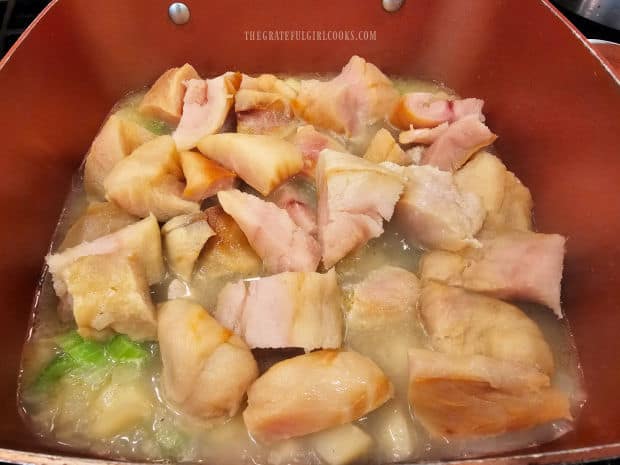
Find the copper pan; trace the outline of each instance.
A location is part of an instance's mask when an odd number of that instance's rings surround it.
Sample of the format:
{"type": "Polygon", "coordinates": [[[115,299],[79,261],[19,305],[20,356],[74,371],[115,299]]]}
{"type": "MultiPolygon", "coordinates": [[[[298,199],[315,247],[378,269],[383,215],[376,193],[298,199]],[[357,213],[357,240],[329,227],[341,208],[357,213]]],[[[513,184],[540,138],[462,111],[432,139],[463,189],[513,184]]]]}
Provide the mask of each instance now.
{"type": "Polygon", "coordinates": [[[177,27],[168,17],[169,2],[158,0],[55,0],[43,12],[0,63],[0,203],[3,225],[0,229],[0,357],[0,460],[36,464],[78,462],[40,446],[23,424],[16,409],[16,381],[32,298],[48,245],[73,173],[111,105],[127,92],[151,82],[166,68],[190,61],[203,75],[214,75],[233,68],[249,72],[335,72],[356,52],[389,73],[442,81],[463,95],[483,97],[489,124],[500,137],[496,145],[503,158],[533,192],[538,229],[562,233],[569,238],[562,300],[577,342],[589,398],[575,431],[552,443],[504,458],[478,460],[474,463],[539,463],[586,460],[620,455],[620,219],[620,86],[609,65],[546,0],[408,0],[395,14],[383,11],[380,0],[305,0],[222,1],[186,0],[191,12],[190,23],[177,27]],[[376,41],[246,41],[246,30],[376,30],[376,41]]]}

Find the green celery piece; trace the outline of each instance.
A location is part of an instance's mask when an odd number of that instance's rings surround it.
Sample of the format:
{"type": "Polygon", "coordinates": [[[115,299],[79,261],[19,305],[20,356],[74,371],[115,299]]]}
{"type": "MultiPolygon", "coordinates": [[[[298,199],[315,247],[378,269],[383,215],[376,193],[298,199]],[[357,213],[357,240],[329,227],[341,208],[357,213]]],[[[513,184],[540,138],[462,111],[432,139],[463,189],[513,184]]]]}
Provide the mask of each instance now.
{"type": "Polygon", "coordinates": [[[145,127],[151,132],[158,135],[166,135],[171,134],[172,130],[168,124],[162,121],[152,119],[154,120],[149,120],[145,123],[145,127]]]}
{"type": "Polygon", "coordinates": [[[106,349],[109,356],[114,362],[121,363],[133,362],[134,363],[141,363],[145,361],[149,358],[150,354],[141,344],[133,341],[125,335],[115,335],[107,344],[106,349]]]}
{"type": "Polygon", "coordinates": [[[56,337],[56,341],[60,348],[66,353],[82,343],[84,340],[77,332],[76,330],[73,330],[56,337]]]}
{"type": "Polygon", "coordinates": [[[62,377],[77,367],[76,361],[65,353],[55,356],[52,360],[41,372],[38,376],[34,384],[35,388],[38,390],[47,390],[62,377]]]}
{"type": "Polygon", "coordinates": [[[88,366],[99,366],[104,365],[107,361],[105,350],[105,346],[101,343],[84,339],[81,343],[69,348],[65,349],[65,353],[66,353],[75,360],[75,362],[81,366],[87,365],[88,366]]]}
{"type": "Polygon", "coordinates": [[[174,426],[166,422],[160,422],[155,426],[154,431],[155,438],[162,451],[172,456],[179,456],[187,443],[187,436],[180,431],[174,426]]]}

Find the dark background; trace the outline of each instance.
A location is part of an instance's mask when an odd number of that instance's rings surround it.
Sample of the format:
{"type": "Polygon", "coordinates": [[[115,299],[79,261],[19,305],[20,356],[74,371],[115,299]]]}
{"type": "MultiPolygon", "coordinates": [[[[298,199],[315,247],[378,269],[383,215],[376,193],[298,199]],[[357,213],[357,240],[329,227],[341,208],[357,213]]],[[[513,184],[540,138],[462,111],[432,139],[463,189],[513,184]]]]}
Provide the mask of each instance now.
{"type": "MultiPolygon", "coordinates": [[[[16,41],[19,36],[30,23],[49,2],[49,0],[0,0],[0,59],[16,41]]],[[[561,8],[560,9],[582,32],[586,37],[596,39],[602,39],[620,43],[620,31],[602,26],[574,14],[561,8]]],[[[596,465],[620,465],[620,459],[606,461],[600,462],[596,465]]],[[[533,1],[531,0],[514,0],[515,2],[520,1],[533,1]]],[[[470,0],[454,0],[457,1],[472,1],[470,0]]],[[[82,0],[85,1],[95,1],[93,0],[82,0]]]]}

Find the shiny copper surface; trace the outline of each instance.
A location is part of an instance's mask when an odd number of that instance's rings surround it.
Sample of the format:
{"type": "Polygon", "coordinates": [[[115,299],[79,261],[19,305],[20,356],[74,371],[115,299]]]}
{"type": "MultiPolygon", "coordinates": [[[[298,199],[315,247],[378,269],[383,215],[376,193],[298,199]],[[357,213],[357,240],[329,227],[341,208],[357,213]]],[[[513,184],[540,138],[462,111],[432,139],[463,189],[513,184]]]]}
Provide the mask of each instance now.
{"type": "Polygon", "coordinates": [[[589,400],[574,432],[555,442],[503,459],[501,463],[568,461],[620,455],[620,336],[620,125],[620,85],[579,34],[545,1],[483,0],[408,0],[398,13],[385,13],[379,0],[278,0],[217,2],[201,0],[186,1],[192,11],[189,24],[177,27],[168,19],[168,3],[160,0],[62,0],[53,2],[0,63],[0,202],[3,224],[0,230],[0,298],[3,306],[0,312],[0,406],[0,459],[36,463],[68,463],[70,459],[30,454],[44,450],[30,435],[18,415],[15,404],[16,382],[20,355],[37,278],[72,175],[111,105],[125,93],[153,81],[164,69],[190,61],[205,77],[236,68],[248,72],[335,72],[356,52],[388,73],[442,81],[463,95],[484,98],[488,125],[500,136],[497,146],[503,158],[533,192],[538,229],[562,233],[569,237],[562,302],[573,329],[581,357],[589,400]],[[375,41],[248,41],[244,35],[249,30],[300,30],[377,30],[375,41]]]}

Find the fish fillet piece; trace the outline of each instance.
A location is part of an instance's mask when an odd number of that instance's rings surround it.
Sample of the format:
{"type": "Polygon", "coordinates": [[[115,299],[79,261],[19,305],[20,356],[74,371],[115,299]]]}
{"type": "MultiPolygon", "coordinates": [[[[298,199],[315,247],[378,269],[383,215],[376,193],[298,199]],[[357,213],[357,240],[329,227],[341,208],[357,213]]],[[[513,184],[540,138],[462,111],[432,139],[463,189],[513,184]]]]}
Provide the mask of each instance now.
{"type": "Polygon", "coordinates": [[[186,181],[186,185],[182,195],[185,199],[198,202],[214,195],[219,191],[234,188],[236,181],[236,174],[201,154],[193,151],[183,151],[179,153],[182,170],[186,181]]]}
{"type": "Polygon", "coordinates": [[[432,436],[447,438],[479,437],[521,430],[558,420],[572,420],[567,396],[562,392],[550,386],[549,377],[535,369],[478,355],[456,356],[420,349],[409,349],[409,400],[415,416],[432,436]]]}
{"type": "Polygon", "coordinates": [[[407,130],[400,133],[398,140],[400,144],[418,144],[431,145],[449,128],[449,123],[445,122],[433,128],[415,128],[411,127],[407,130]]]}
{"type": "Polygon", "coordinates": [[[428,148],[423,154],[421,160],[421,164],[434,166],[445,171],[455,171],[465,164],[470,157],[479,150],[493,143],[498,137],[488,129],[476,115],[469,115],[451,124],[428,148]]]}
{"type": "Polygon", "coordinates": [[[151,300],[149,288],[143,265],[137,257],[113,253],[79,257],[59,273],[65,285],[79,333],[85,338],[105,339],[111,331],[128,335],[132,340],[156,340],[156,322],[155,309],[151,300]]]}
{"type": "Polygon", "coordinates": [[[137,217],[128,213],[111,202],[93,202],[88,204],[84,212],[72,225],[67,232],[62,242],[58,248],[59,252],[78,245],[83,242],[90,242],[100,237],[114,232],[138,221],[137,217]]]}
{"type": "Polygon", "coordinates": [[[224,211],[234,218],[253,248],[263,261],[265,269],[270,273],[278,273],[284,271],[315,271],[320,261],[320,247],[316,239],[301,228],[292,220],[287,211],[257,197],[237,190],[219,191],[218,199],[224,211]]]}
{"type": "Polygon", "coordinates": [[[433,128],[446,123],[451,123],[470,115],[476,117],[479,121],[484,122],[485,118],[482,112],[484,101],[477,98],[455,99],[442,92],[433,93],[425,92],[411,92],[401,96],[390,117],[390,121],[393,125],[402,130],[406,130],[410,128],[433,128]]]}
{"type": "Polygon", "coordinates": [[[296,115],[315,126],[330,130],[348,137],[355,136],[368,126],[384,118],[390,114],[398,98],[398,93],[390,80],[374,65],[357,56],[353,56],[342,70],[340,74],[330,81],[308,80],[302,80],[299,93],[292,102],[296,115]]]}
{"type": "Polygon", "coordinates": [[[275,203],[280,208],[286,210],[290,217],[296,224],[310,235],[315,236],[318,234],[317,216],[316,209],[316,196],[314,190],[314,186],[302,179],[295,178],[283,184],[270,194],[268,199],[275,203]]]}
{"type": "Polygon", "coordinates": [[[204,210],[208,222],[216,235],[207,241],[194,267],[194,274],[191,282],[192,294],[199,302],[208,308],[215,307],[218,295],[221,289],[229,282],[258,276],[262,271],[262,263],[260,258],[249,244],[243,232],[233,218],[229,215],[218,205],[204,210]]]}
{"type": "Polygon", "coordinates": [[[286,137],[294,131],[297,124],[294,120],[294,115],[291,105],[291,99],[297,95],[297,91],[285,82],[270,74],[263,74],[256,78],[244,74],[239,91],[235,96],[235,110],[237,118],[237,132],[252,134],[268,134],[280,137],[286,137]]]}
{"type": "Polygon", "coordinates": [[[163,246],[167,263],[171,271],[178,276],[188,282],[191,280],[195,264],[201,251],[209,238],[215,235],[215,233],[210,226],[205,213],[201,212],[192,214],[176,216],[163,225],[161,230],[163,241],[163,246]]]}
{"type": "Polygon", "coordinates": [[[349,253],[366,244],[370,239],[378,237],[383,233],[383,221],[389,221],[394,211],[394,207],[404,189],[405,179],[399,172],[352,155],[326,149],[321,152],[317,168],[318,210],[319,238],[321,245],[324,268],[330,268],[349,253]]]}
{"type": "Polygon", "coordinates": [[[155,284],[161,281],[165,273],[159,225],[155,217],[151,215],[146,218],[108,235],[100,237],[91,242],[85,242],[56,254],[47,255],[46,260],[49,271],[52,275],[56,294],[62,298],[66,293],[66,285],[61,277],[61,272],[68,266],[79,258],[85,256],[117,253],[124,256],[133,256],[141,262],[145,270],[146,278],[149,285],[155,284]]]}
{"type": "Polygon", "coordinates": [[[489,237],[483,237],[481,241],[482,247],[477,249],[468,249],[461,254],[433,251],[424,255],[420,264],[420,274],[422,278],[433,279],[502,299],[533,302],[550,307],[558,317],[562,318],[560,298],[562,273],[566,238],[557,234],[547,234],[519,231],[509,231],[489,237]]]}
{"type": "Polygon", "coordinates": [[[90,199],[101,200],[105,198],[104,180],[116,164],[130,154],[141,145],[157,136],[135,122],[123,118],[119,115],[113,114],[106,121],[93,141],[87,154],[84,170],[84,187],[90,199]]]}
{"type": "Polygon", "coordinates": [[[303,173],[312,178],[315,178],[315,172],[320,152],[324,149],[328,148],[340,152],[346,152],[344,145],[334,138],[328,135],[318,131],[311,125],[305,125],[298,128],[291,140],[294,145],[299,148],[303,156],[304,164],[303,173]]]}
{"type": "Polygon", "coordinates": [[[256,439],[265,443],[272,443],[279,440],[300,436],[348,423],[365,415],[380,406],[393,396],[393,387],[390,381],[373,361],[354,351],[322,350],[291,358],[275,364],[252,385],[248,392],[248,406],[243,413],[244,421],[249,433],[256,439]]]}
{"type": "Polygon", "coordinates": [[[390,162],[405,166],[411,164],[412,160],[398,144],[390,133],[390,132],[383,128],[378,130],[371,141],[362,158],[375,163],[390,162]]]}
{"type": "Polygon", "coordinates": [[[203,80],[199,79],[191,79],[186,82],[187,89],[184,96],[182,114],[178,126],[172,134],[178,150],[189,150],[196,146],[199,140],[205,136],[218,132],[222,127],[233,104],[235,94],[241,82],[241,73],[227,72],[215,78],[203,80]]]}
{"type": "Polygon", "coordinates": [[[215,317],[223,325],[242,337],[251,348],[278,348],[299,347],[308,351],[321,348],[338,348],[342,345],[343,333],[342,299],[335,272],[332,268],[325,274],[310,272],[286,272],[258,279],[227,284],[219,295],[215,317]]]}
{"type": "Polygon", "coordinates": [[[405,191],[395,208],[394,219],[401,227],[404,235],[411,242],[430,249],[436,248],[455,251],[470,246],[479,246],[478,240],[474,238],[482,226],[486,214],[477,195],[459,190],[454,181],[452,174],[430,166],[418,166],[412,165],[403,169],[407,182],[405,191]]]}
{"type": "Polygon", "coordinates": [[[143,218],[153,213],[159,221],[166,221],[175,216],[199,211],[199,203],[182,199],[182,193],[184,189],[184,180],[179,158],[173,139],[169,136],[161,136],[141,146],[114,166],[104,182],[106,197],[130,213],[143,218]]]}
{"type": "Polygon", "coordinates": [[[301,152],[291,143],[273,136],[235,133],[213,134],[198,141],[198,148],[204,155],[237,174],[242,179],[261,194],[266,196],[283,182],[300,171],[303,167],[303,160],[301,152]]]}
{"type": "Polygon", "coordinates": [[[164,303],[159,306],[157,331],[163,367],[162,374],[165,399],[187,414],[202,419],[216,419],[232,417],[236,414],[248,388],[258,376],[258,366],[250,350],[241,339],[222,326],[200,305],[190,300],[176,299],[164,303]]]}
{"type": "Polygon", "coordinates": [[[139,113],[151,118],[164,121],[169,124],[175,126],[178,124],[181,118],[183,106],[183,100],[186,90],[185,82],[192,79],[200,79],[199,75],[193,67],[187,63],[180,67],[172,68],[163,73],[155,82],[144,96],[138,108],[139,113]]]}
{"type": "Polygon", "coordinates": [[[482,230],[499,232],[509,230],[532,231],[533,227],[532,215],[533,201],[531,194],[528,188],[521,183],[514,173],[507,171],[505,174],[504,187],[504,193],[501,205],[498,210],[489,213],[482,230]]]}
{"type": "Polygon", "coordinates": [[[480,199],[487,213],[496,212],[500,210],[504,199],[507,169],[499,158],[485,151],[480,151],[465,165],[460,169],[454,173],[454,180],[459,189],[463,192],[470,192],[476,194],[480,199]]]}
{"type": "Polygon", "coordinates": [[[432,281],[425,281],[420,298],[419,313],[420,319],[429,337],[433,348],[444,353],[456,355],[484,355],[495,359],[509,361],[533,368],[551,376],[554,370],[554,362],[551,350],[538,326],[518,308],[502,301],[476,293],[432,281]]]}
{"type": "Polygon", "coordinates": [[[413,317],[420,291],[419,281],[414,274],[400,267],[386,265],[372,271],[360,282],[353,287],[353,291],[350,309],[347,316],[349,326],[359,328],[372,327],[379,323],[398,320],[413,317]]]}

